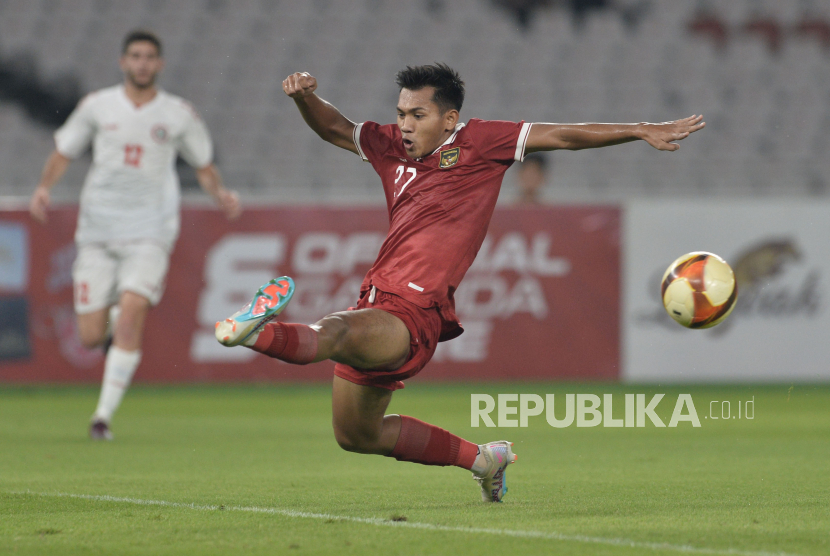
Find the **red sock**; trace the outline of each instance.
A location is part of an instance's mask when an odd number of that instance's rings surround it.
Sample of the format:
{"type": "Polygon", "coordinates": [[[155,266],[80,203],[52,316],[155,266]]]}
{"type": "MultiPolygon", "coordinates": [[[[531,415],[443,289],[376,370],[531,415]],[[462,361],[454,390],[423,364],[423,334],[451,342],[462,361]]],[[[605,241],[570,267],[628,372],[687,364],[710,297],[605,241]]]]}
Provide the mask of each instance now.
{"type": "Polygon", "coordinates": [[[317,353],[317,333],[307,325],[277,322],[265,324],[254,345],[249,348],[271,357],[295,364],[307,364],[313,361],[317,353]]]}
{"type": "Polygon", "coordinates": [[[389,457],[393,457],[400,461],[407,461],[429,465],[443,466],[452,465],[461,467],[465,469],[471,469],[478,453],[478,446],[455,435],[443,429],[408,416],[401,415],[401,429],[399,438],[389,457]]]}

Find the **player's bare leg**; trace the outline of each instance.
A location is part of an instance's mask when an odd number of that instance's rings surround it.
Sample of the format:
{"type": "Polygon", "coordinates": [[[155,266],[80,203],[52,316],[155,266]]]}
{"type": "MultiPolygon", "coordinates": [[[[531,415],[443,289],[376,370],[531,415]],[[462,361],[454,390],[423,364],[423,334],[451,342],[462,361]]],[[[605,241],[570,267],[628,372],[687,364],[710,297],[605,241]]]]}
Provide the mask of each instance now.
{"type": "Polygon", "coordinates": [[[76,319],[77,323],[79,337],[82,345],[88,349],[93,349],[102,345],[105,341],[107,336],[109,312],[109,308],[106,308],[83,314],[78,314],[76,319]]]}
{"type": "Polygon", "coordinates": [[[505,441],[492,442],[478,446],[443,429],[408,416],[385,414],[392,397],[392,390],[355,384],[335,375],[333,384],[332,405],[332,421],[336,441],[344,450],[365,454],[375,454],[393,457],[399,460],[439,466],[453,465],[473,471],[473,477],[480,484],[482,500],[489,502],[500,502],[507,491],[505,472],[507,466],[518,459],[512,451],[512,443],[505,441]]]}
{"type": "Polygon", "coordinates": [[[391,453],[399,438],[401,427],[401,417],[397,415],[385,415],[386,410],[391,400],[392,390],[368,386],[358,385],[336,376],[333,381],[332,404],[332,422],[336,441],[345,450],[357,453],[387,455],[391,453]]]}
{"type": "Polygon", "coordinates": [[[294,291],[293,279],[282,277],[271,281],[256,292],[251,302],[235,314],[216,324],[216,339],[225,346],[244,345],[271,356],[296,364],[306,364],[329,359],[359,368],[387,371],[398,369],[405,363],[409,353],[409,331],[401,320],[388,312],[376,309],[364,309],[330,314],[312,325],[281,323],[268,323],[288,304],[294,291]]]}
{"type": "MultiPolygon", "coordinates": [[[[82,344],[88,349],[93,349],[104,345],[108,338],[108,331],[112,328],[109,322],[109,314],[110,308],[106,308],[89,313],[77,314],[77,325],[79,337],[82,344]]],[[[93,415],[89,431],[90,437],[95,440],[112,440],[112,435],[109,429],[108,422],[93,415]]],[[[103,385],[102,388],[102,393],[101,397],[103,397],[103,385]]]]}
{"type": "Polygon", "coordinates": [[[140,349],[143,336],[143,330],[145,321],[151,305],[148,299],[134,292],[126,291],[121,294],[119,302],[120,313],[114,329],[113,345],[127,351],[134,351],[140,349]]]}
{"type": "MultiPolygon", "coordinates": [[[[140,362],[141,356],[140,348],[143,335],[143,328],[150,305],[149,300],[139,294],[127,291],[122,293],[119,302],[119,315],[114,327],[113,343],[106,356],[103,382],[98,404],[91,423],[90,435],[93,439],[110,440],[112,435],[109,429],[109,424],[114,413],[118,408],[140,362]]],[[[106,322],[101,336],[105,336],[106,322]]],[[[110,312],[105,311],[106,318],[110,312]]]]}
{"type": "Polygon", "coordinates": [[[410,348],[410,334],[402,320],[386,311],[375,309],[361,309],[335,313],[325,317],[309,327],[317,332],[317,353],[313,361],[322,361],[328,359],[354,367],[381,371],[396,370],[406,362],[410,348]]]}
{"type": "Polygon", "coordinates": [[[106,353],[112,343],[116,323],[120,314],[120,307],[116,305],[114,306],[89,313],[77,315],[76,319],[77,323],[79,338],[83,346],[88,349],[92,349],[103,346],[106,353]]]}
{"type": "MultiPolygon", "coordinates": [[[[229,318],[217,323],[216,339],[227,346],[244,345],[269,356],[293,363],[303,364],[330,359],[356,368],[377,371],[396,371],[408,361],[410,350],[410,333],[403,321],[395,315],[379,309],[362,309],[331,314],[312,325],[267,322],[285,307],[293,294],[294,284],[288,277],[273,280],[258,290],[251,303],[229,318]]],[[[347,451],[393,457],[399,460],[439,466],[454,465],[473,471],[473,477],[480,483],[483,501],[500,501],[507,491],[504,477],[505,467],[516,460],[509,442],[501,441],[478,446],[438,427],[408,416],[385,414],[393,392],[385,388],[356,384],[336,375],[334,379],[332,401],[334,434],[338,444],[347,451]]]]}

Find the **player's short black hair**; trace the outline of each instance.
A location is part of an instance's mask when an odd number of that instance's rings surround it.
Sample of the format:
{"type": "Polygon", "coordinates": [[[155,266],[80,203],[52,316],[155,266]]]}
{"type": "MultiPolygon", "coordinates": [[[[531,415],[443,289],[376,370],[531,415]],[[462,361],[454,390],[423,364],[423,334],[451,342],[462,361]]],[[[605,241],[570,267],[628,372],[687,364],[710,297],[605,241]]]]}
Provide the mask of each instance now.
{"type": "Polygon", "coordinates": [[[460,110],[463,103],[465,94],[464,83],[457,72],[444,63],[437,63],[430,65],[425,65],[412,67],[408,66],[396,74],[396,82],[400,89],[405,89],[416,91],[429,86],[434,88],[433,101],[443,113],[451,109],[460,110]]]}
{"type": "Polygon", "coordinates": [[[156,48],[158,55],[162,56],[162,47],[161,42],[157,35],[149,31],[140,29],[131,31],[124,37],[122,48],[122,54],[126,54],[127,50],[132,43],[145,41],[153,44],[156,48]]]}

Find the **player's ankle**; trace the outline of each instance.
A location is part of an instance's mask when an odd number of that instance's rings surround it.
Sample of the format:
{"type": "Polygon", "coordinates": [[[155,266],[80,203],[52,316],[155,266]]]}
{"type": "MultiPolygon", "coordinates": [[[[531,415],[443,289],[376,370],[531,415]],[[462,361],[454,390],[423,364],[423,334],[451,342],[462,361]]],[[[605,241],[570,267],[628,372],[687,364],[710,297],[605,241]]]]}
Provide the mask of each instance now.
{"type": "Polygon", "coordinates": [[[474,462],[470,470],[477,475],[481,475],[486,472],[488,468],[488,464],[480,445],[478,447],[478,452],[474,462]]]}
{"type": "Polygon", "coordinates": [[[254,343],[248,347],[267,356],[291,363],[304,365],[313,362],[317,354],[317,348],[318,344],[316,331],[307,325],[294,323],[272,322],[262,327],[254,343]]]}
{"type": "Polygon", "coordinates": [[[267,327],[263,327],[263,328],[257,331],[252,334],[242,342],[242,345],[246,347],[252,347],[256,344],[258,339],[261,335],[263,331],[267,327]]]}

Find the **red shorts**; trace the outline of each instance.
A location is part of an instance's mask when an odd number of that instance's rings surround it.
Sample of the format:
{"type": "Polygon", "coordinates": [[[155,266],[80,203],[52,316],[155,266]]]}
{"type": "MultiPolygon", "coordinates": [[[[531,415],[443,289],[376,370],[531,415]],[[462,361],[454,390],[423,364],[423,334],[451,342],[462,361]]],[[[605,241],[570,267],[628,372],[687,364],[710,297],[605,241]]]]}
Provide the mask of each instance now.
{"type": "Polygon", "coordinates": [[[422,370],[434,354],[442,328],[442,321],[437,308],[424,309],[396,295],[376,290],[374,300],[370,302],[370,290],[362,295],[356,307],[348,308],[352,310],[371,308],[383,310],[397,317],[403,321],[410,333],[410,349],[408,357],[404,365],[394,371],[378,371],[356,368],[340,363],[335,364],[334,375],[359,385],[371,386],[393,390],[404,388],[403,380],[412,377],[422,370]]]}

